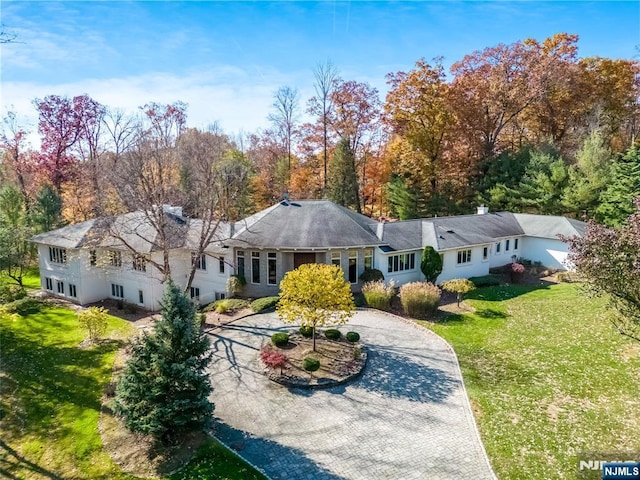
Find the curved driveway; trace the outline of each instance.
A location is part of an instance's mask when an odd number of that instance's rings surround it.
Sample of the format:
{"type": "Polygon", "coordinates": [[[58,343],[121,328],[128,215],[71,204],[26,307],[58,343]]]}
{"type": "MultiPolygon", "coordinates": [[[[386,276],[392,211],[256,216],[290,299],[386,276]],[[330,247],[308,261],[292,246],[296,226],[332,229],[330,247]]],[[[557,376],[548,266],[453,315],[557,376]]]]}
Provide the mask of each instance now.
{"type": "Polygon", "coordinates": [[[321,390],[289,389],[270,381],[261,373],[262,366],[258,358],[259,349],[275,331],[293,329],[292,325],[283,325],[274,314],[261,314],[244,318],[210,332],[213,354],[210,368],[216,419],[216,436],[274,479],[298,480],[351,479],[382,479],[399,480],[422,479],[495,479],[478,436],[455,356],[446,342],[435,334],[415,327],[396,317],[371,310],[358,312],[342,331],[354,330],[359,332],[368,352],[368,364],[362,376],[347,385],[321,390]]]}

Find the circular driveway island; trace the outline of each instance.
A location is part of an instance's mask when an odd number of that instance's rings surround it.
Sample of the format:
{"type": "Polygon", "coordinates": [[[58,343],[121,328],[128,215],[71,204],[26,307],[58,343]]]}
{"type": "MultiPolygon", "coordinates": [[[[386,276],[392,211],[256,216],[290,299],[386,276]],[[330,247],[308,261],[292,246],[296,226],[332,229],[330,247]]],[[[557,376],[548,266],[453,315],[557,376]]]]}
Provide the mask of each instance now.
{"type": "Polygon", "coordinates": [[[215,406],[215,432],[217,437],[272,478],[285,480],[366,479],[408,480],[413,479],[495,479],[479,439],[454,353],[445,341],[431,332],[418,328],[396,317],[372,310],[357,312],[347,325],[340,327],[342,331],[357,330],[368,353],[368,362],[362,375],[348,384],[319,390],[288,388],[266,379],[258,354],[261,346],[269,342],[275,331],[289,331],[295,328],[279,321],[275,313],[250,316],[210,331],[213,360],[209,366],[215,406]]]}

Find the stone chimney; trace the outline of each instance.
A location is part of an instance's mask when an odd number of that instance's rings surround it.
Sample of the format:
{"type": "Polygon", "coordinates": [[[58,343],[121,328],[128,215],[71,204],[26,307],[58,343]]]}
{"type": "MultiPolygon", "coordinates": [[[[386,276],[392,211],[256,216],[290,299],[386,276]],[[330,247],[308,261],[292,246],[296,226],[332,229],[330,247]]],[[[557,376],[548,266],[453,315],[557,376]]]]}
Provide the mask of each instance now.
{"type": "Polygon", "coordinates": [[[485,215],[489,213],[489,207],[488,207],[483,204],[477,207],[477,215],[485,215]]]}

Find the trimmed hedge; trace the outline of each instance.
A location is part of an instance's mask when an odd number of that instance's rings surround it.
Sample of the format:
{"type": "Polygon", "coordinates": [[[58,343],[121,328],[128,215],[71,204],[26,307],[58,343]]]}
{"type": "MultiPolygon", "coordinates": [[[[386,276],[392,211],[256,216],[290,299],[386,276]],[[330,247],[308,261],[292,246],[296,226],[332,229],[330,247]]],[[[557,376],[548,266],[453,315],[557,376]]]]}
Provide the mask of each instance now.
{"type": "Polygon", "coordinates": [[[308,327],[302,326],[301,328],[300,326],[299,332],[303,337],[307,338],[311,338],[313,335],[313,329],[312,327],[308,327]]]}
{"type": "Polygon", "coordinates": [[[359,280],[365,283],[379,281],[383,281],[384,277],[383,273],[379,269],[371,268],[365,268],[364,272],[359,276],[359,280]]]}
{"type": "Polygon", "coordinates": [[[278,347],[283,347],[287,345],[289,340],[289,334],[281,332],[277,333],[275,333],[271,336],[271,340],[274,345],[278,347]]]}
{"type": "Polygon", "coordinates": [[[271,296],[269,297],[265,297],[254,300],[251,304],[251,308],[254,312],[258,313],[273,309],[275,308],[279,300],[279,296],[271,296]]]}
{"type": "Polygon", "coordinates": [[[360,340],[360,336],[359,333],[352,331],[348,332],[347,332],[345,336],[346,340],[350,342],[351,343],[355,343],[359,341],[360,340]]]}
{"type": "Polygon", "coordinates": [[[306,371],[311,372],[317,371],[320,367],[320,362],[318,359],[309,356],[309,357],[304,357],[302,366],[306,371]]]}
{"type": "Polygon", "coordinates": [[[338,340],[341,338],[342,334],[338,329],[326,329],[324,333],[325,337],[332,340],[338,340]]]}

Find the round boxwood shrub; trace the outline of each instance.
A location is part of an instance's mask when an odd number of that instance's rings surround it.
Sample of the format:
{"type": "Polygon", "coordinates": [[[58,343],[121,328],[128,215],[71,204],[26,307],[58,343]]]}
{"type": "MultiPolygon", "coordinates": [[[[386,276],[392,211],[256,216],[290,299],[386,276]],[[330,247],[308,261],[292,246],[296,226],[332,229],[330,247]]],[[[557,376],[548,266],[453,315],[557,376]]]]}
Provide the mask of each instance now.
{"type": "Polygon", "coordinates": [[[313,329],[312,327],[302,326],[301,328],[300,326],[299,332],[303,337],[307,338],[311,338],[313,335],[313,329]]]}
{"type": "Polygon", "coordinates": [[[365,268],[364,272],[358,278],[364,283],[372,282],[377,281],[384,281],[384,276],[381,270],[371,268],[365,268]]]}
{"type": "Polygon", "coordinates": [[[337,329],[326,329],[324,333],[327,339],[336,340],[340,339],[342,335],[340,331],[337,329]]]}
{"type": "Polygon", "coordinates": [[[286,346],[289,340],[289,334],[281,332],[279,333],[275,333],[271,336],[271,340],[274,345],[278,347],[282,347],[286,346]]]}
{"type": "Polygon", "coordinates": [[[351,331],[349,332],[347,332],[345,336],[348,342],[355,343],[359,341],[360,340],[360,336],[359,333],[351,331]]]}
{"type": "Polygon", "coordinates": [[[320,361],[317,359],[313,357],[308,356],[303,359],[303,367],[306,371],[311,372],[317,371],[320,367],[320,361]]]}

